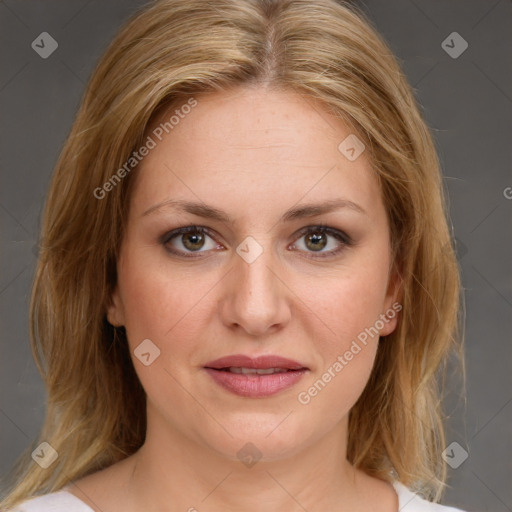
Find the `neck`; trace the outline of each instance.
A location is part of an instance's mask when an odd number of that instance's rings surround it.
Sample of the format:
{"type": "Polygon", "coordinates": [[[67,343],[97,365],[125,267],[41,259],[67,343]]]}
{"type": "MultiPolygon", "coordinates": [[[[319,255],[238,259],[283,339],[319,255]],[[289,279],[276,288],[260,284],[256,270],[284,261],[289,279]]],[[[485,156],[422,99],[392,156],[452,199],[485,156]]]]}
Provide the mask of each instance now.
{"type": "Polygon", "coordinates": [[[178,429],[172,429],[162,419],[148,411],[148,426],[145,444],[132,458],[131,478],[126,487],[135,509],[198,512],[205,510],[226,512],[243,510],[247,512],[266,511],[292,512],[318,510],[336,510],[340,512],[369,509],[368,486],[370,477],[352,467],[346,459],[347,418],[321,437],[291,451],[273,450],[271,455],[261,453],[244,441],[236,442],[232,438],[226,441],[241,448],[242,452],[231,457],[211,448],[197,433],[189,432],[185,434],[178,429]]]}

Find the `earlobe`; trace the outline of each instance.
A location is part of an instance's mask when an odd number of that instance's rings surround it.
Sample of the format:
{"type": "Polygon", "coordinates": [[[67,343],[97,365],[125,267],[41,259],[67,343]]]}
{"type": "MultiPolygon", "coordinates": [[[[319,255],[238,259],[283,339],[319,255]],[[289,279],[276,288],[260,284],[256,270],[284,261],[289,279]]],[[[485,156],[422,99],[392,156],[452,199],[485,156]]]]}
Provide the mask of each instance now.
{"type": "Polygon", "coordinates": [[[392,307],[387,309],[381,316],[383,327],[379,331],[380,336],[386,336],[394,332],[398,324],[399,312],[401,309],[401,304],[394,302],[392,307]]]}
{"type": "Polygon", "coordinates": [[[119,295],[118,288],[117,285],[112,293],[109,305],[107,307],[107,319],[109,323],[115,327],[119,327],[124,326],[125,321],[124,316],[124,310],[120,296],[119,295]]]}

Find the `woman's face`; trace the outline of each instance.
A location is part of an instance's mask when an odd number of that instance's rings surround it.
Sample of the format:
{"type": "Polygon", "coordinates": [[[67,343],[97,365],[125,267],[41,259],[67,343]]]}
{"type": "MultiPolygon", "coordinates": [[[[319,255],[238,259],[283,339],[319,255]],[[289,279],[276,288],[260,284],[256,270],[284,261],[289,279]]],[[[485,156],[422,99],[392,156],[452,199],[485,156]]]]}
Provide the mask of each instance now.
{"type": "Polygon", "coordinates": [[[156,144],[140,162],[118,265],[118,283],[107,315],[111,323],[125,326],[136,371],[148,397],[148,439],[179,436],[234,460],[244,444],[251,442],[267,460],[287,456],[333,432],[344,432],[349,412],[367,384],[378,346],[378,335],[388,335],[396,326],[396,279],[391,279],[389,227],[379,187],[365,152],[349,137],[352,131],[313,100],[294,93],[258,88],[242,88],[226,92],[197,96],[192,108],[176,107],[153,123],[147,133],[156,144]],[[220,358],[243,355],[249,358],[216,362],[220,358]],[[291,361],[265,359],[260,356],[277,356],[291,361]],[[173,121],[164,130],[162,126],[174,114],[173,121]]]}

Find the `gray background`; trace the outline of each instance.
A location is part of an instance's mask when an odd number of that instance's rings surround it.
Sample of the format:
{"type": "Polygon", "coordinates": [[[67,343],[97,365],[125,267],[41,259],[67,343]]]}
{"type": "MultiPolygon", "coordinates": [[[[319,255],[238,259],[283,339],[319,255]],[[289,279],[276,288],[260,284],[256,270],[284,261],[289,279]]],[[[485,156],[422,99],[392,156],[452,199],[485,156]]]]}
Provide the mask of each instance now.
{"type": "MultiPolygon", "coordinates": [[[[460,381],[453,376],[446,402],[450,418],[447,443],[458,442],[454,452],[457,459],[469,451],[469,457],[456,469],[450,471],[449,488],[443,501],[470,511],[512,511],[512,348],[511,231],[512,195],[511,157],[512,115],[512,2],[508,0],[366,0],[360,3],[400,60],[433,131],[443,166],[466,298],[466,321],[467,403],[461,397],[460,381]],[[470,44],[458,58],[452,58],[440,44],[455,30],[470,44]]],[[[53,168],[94,65],[124,20],[144,2],[138,1],[0,0],[0,130],[0,326],[0,476],[6,476],[14,460],[32,443],[43,420],[45,393],[29,350],[27,307],[37,252],[35,245],[41,208],[53,168]],[[57,40],[59,47],[48,59],[42,59],[30,46],[41,32],[48,32],[57,40]]]]}

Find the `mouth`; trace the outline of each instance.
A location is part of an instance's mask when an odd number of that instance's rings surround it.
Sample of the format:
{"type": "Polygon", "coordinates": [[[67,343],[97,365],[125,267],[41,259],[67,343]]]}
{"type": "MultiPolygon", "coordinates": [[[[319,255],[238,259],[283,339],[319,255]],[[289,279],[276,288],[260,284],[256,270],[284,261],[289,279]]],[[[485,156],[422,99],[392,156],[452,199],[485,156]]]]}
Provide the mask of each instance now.
{"type": "Polygon", "coordinates": [[[291,387],[297,383],[309,369],[299,362],[278,356],[262,356],[255,358],[243,355],[232,355],[207,363],[204,368],[216,383],[224,389],[239,396],[257,398],[268,397],[291,387]]]}

